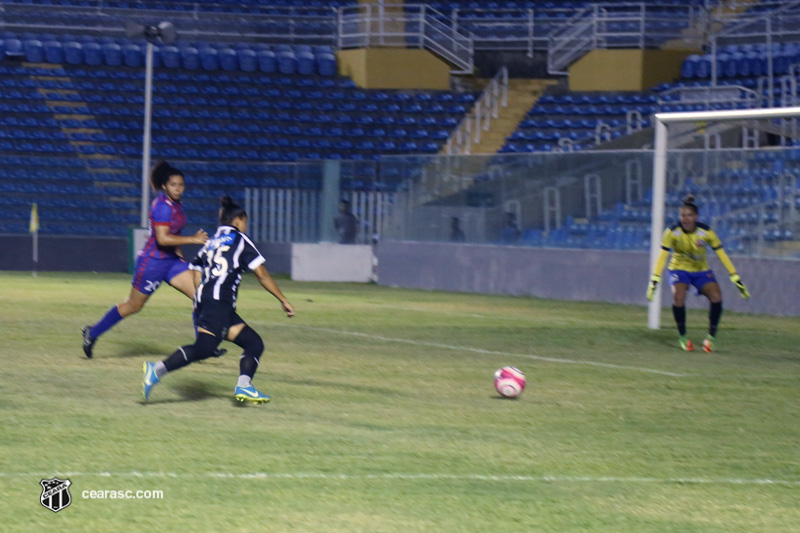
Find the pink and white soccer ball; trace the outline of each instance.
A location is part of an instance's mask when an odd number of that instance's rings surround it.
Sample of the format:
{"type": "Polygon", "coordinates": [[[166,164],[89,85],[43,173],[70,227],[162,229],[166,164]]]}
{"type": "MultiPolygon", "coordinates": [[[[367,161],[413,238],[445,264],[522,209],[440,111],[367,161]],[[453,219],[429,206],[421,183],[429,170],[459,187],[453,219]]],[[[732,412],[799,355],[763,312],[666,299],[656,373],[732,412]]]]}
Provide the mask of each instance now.
{"type": "Polygon", "coordinates": [[[526,384],[526,379],[523,373],[515,367],[511,366],[506,366],[497,370],[494,375],[494,382],[495,388],[500,395],[506,398],[517,398],[523,391],[526,384]]]}

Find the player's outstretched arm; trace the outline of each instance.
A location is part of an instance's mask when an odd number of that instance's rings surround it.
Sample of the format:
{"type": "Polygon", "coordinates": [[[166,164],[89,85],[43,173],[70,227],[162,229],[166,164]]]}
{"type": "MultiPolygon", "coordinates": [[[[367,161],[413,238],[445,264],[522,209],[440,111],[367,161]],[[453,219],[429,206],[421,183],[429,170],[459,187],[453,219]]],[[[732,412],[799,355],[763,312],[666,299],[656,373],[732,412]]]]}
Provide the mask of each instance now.
{"type": "Polygon", "coordinates": [[[208,238],[208,233],[201,229],[192,236],[188,236],[174,235],[169,233],[169,227],[165,225],[156,225],[155,230],[157,243],[161,246],[180,246],[186,244],[205,244],[208,238]]]}
{"type": "Polygon", "coordinates": [[[723,248],[720,247],[715,250],[720,261],[729,273],[731,282],[735,284],[740,293],[740,296],[744,299],[750,299],[750,294],[742,280],[740,274],[739,276],[732,262],[723,248]]]}
{"type": "Polygon", "coordinates": [[[254,272],[261,286],[273,295],[281,302],[282,308],[286,315],[290,318],[294,316],[294,309],[283,294],[274,280],[262,264],[257,267],[254,272]]]}

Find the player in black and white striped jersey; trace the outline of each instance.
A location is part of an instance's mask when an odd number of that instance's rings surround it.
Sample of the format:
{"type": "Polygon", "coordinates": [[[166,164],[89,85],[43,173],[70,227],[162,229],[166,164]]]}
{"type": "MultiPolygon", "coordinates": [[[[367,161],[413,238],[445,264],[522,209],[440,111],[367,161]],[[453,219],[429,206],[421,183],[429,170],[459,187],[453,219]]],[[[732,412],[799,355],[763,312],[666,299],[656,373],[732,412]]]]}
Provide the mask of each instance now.
{"type": "Polygon", "coordinates": [[[222,340],[228,340],[242,347],[244,351],[240,360],[240,376],[233,396],[239,401],[268,402],[270,397],[259,392],[251,383],[264,348],[262,339],[236,312],[236,301],[242,274],[247,271],[254,272],[262,287],[278,299],[288,318],[294,316],[294,310],[264,266],[265,259],[245,233],[247,229],[247,215],[245,210],[232,202],[229,196],[221,198],[220,225],[213,237],[208,240],[192,262],[191,267],[195,275],[195,322],[198,332],[195,344],[183,346],[162,362],[156,363],[148,362],[144,363],[143,396],[146,401],[152,389],[166,373],[211,356],[222,340]]]}

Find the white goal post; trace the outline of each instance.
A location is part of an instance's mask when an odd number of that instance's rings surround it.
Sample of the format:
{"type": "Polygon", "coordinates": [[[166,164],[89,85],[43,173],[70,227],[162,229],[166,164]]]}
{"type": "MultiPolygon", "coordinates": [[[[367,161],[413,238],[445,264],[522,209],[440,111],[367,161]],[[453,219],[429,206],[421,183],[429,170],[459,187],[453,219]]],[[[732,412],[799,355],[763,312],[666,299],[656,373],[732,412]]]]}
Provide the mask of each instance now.
{"type": "MultiPolygon", "coordinates": [[[[668,139],[668,124],[678,123],[710,121],[718,122],[750,119],[754,120],[763,119],[800,117],[800,107],[783,107],[740,110],[661,113],[655,114],[655,148],[653,164],[653,187],[651,221],[650,273],[654,267],[661,248],[661,237],[664,227],[665,202],[666,198],[666,174],[668,139]]],[[[661,290],[655,292],[654,296],[648,307],[648,328],[653,329],[658,329],[660,324],[661,300],[661,290]]]]}

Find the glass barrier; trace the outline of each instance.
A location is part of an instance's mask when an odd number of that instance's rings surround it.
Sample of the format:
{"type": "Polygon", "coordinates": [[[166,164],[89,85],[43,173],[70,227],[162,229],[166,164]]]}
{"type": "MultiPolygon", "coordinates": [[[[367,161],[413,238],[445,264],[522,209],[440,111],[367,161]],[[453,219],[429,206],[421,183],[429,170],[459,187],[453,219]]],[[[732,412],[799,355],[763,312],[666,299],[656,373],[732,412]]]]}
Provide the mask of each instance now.
{"type": "MultiPolygon", "coordinates": [[[[653,165],[653,152],[635,150],[460,156],[392,156],[374,160],[279,163],[246,163],[170,161],[187,175],[183,202],[188,221],[186,231],[215,228],[220,196],[226,193],[249,211],[251,237],[260,242],[351,242],[367,244],[395,241],[460,242],[478,244],[648,251],[649,247],[653,165]]],[[[800,149],[773,147],[729,150],[672,150],[668,153],[665,225],[677,223],[677,211],[685,194],[693,194],[700,208],[700,220],[713,226],[730,253],[758,256],[797,257],[800,253],[798,209],[800,205],[800,149]]],[[[41,234],[127,236],[129,228],[139,226],[141,207],[141,164],[138,160],[0,157],[1,233],[26,234],[32,203],[37,202],[41,234]]]]}

